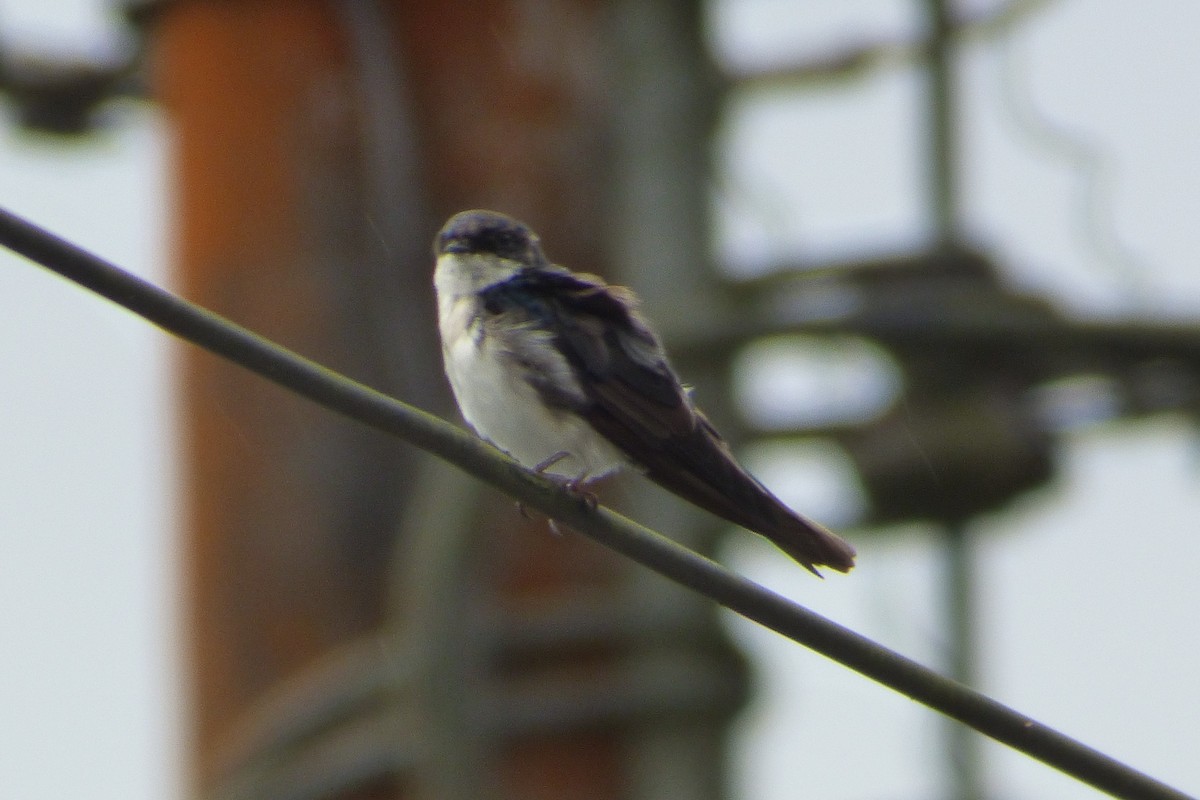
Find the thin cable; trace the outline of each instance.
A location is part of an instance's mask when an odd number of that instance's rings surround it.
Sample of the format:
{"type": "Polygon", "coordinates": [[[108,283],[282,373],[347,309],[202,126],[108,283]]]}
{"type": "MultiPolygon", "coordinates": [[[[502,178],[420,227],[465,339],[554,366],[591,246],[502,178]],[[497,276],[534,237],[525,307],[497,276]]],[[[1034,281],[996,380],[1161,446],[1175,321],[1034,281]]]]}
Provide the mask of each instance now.
{"type": "Polygon", "coordinates": [[[603,507],[596,508],[525,469],[476,438],[435,417],[357,383],[130,274],[0,208],[0,244],[105,297],[174,334],[226,358],[329,409],[399,437],[446,460],[513,497],[676,582],[705,595],[733,611],[1065,773],[1114,796],[1131,800],[1196,800],[1187,795],[1070,738],[823,617],[603,507]]]}
{"type": "Polygon", "coordinates": [[[1075,190],[1078,196],[1076,215],[1079,234],[1084,243],[1109,269],[1121,284],[1133,308],[1145,309],[1149,306],[1148,267],[1146,261],[1118,232],[1114,201],[1117,185],[1112,155],[1092,136],[1055,120],[1039,106],[1033,96],[1028,67],[1028,43],[1012,36],[1000,41],[997,50],[1001,62],[998,69],[1001,106],[1018,134],[1049,157],[1065,162],[1077,179],[1075,190]]]}
{"type": "MultiPolygon", "coordinates": [[[[871,77],[886,69],[906,68],[922,62],[927,56],[926,41],[906,36],[879,38],[873,41],[849,42],[832,52],[808,56],[799,62],[748,66],[725,65],[727,80],[740,90],[792,89],[844,80],[871,77]]],[[[975,11],[957,11],[950,20],[947,33],[963,44],[984,44],[1010,37],[1016,29],[1056,0],[1009,0],[1005,3],[975,11]]]]}

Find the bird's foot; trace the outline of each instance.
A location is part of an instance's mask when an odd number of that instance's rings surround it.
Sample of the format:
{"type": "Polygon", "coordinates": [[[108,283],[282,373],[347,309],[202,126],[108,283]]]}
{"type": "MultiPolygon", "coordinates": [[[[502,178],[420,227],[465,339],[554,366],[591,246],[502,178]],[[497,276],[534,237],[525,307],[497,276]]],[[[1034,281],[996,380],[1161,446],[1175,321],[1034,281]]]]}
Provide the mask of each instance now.
{"type": "Polygon", "coordinates": [[[587,472],[573,478],[568,478],[554,474],[547,474],[547,470],[572,455],[567,451],[558,451],[533,467],[532,471],[549,479],[558,484],[569,493],[578,498],[590,509],[594,510],[599,504],[597,496],[585,488],[587,481],[587,472]]]}
{"type": "MultiPolygon", "coordinates": [[[[546,472],[549,468],[559,463],[572,455],[567,451],[558,451],[532,468],[532,472],[543,476],[560,486],[564,490],[576,498],[590,510],[594,510],[600,505],[596,494],[586,489],[587,473],[571,478],[546,472]]],[[[562,535],[562,530],[557,522],[552,518],[547,520],[549,529],[556,535],[562,535]]],[[[517,506],[519,512],[527,519],[532,519],[531,515],[522,503],[518,501],[517,506]]]]}
{"type": "MultiPolygon", "coordinates": [[[[541,475],[558,483],[559,476],[551,475],[546,475],[546,470],[570,456],[569,451],[558,451],[534,466],[531,471],[535,474],[541,475]]],[[[520,514],[527,519],[532,520],[532,516],[521,501],[516,501],[516,507],[520,514]]],[[[553,530],[558,534],[558,531],[551,519],[550,523],[553,530]]]]}
{"type": "Polygon", "coordinates": [[[598,507],[599,503],[597,495],[585,488],[586,478],[582,477],[578,478],[565,480],[562,484],[563,488],[569,493],[581,501],[588,509],[593,511],[598,507]]]}

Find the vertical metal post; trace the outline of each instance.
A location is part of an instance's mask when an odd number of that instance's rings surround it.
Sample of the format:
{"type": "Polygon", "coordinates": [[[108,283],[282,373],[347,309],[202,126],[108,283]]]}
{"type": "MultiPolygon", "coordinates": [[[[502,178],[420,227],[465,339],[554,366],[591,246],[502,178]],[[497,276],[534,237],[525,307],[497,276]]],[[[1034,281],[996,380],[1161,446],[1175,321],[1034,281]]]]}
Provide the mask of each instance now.
{"type": "MultiPolygon", "coordinates": [[[[943,249],[955,248],[959,239],[958,151],[955,124],[955,82],[952,9],[949,0],[923,0],[927,23],[926,61],[928,137],[928,198],[936,247],[943,249]]],[[[947,525],[944,532],[944,627],[946,631],[946,666],[952,678],[967,685],[975,684],[975,641],[973,633],[975,616],[973,539],[964,523],[956,522],[947,525]]],[[[952,782],[952,797],[958,800],[982,800],[985,794],[982,757],[979,738],[968,728],[952,719],[944,722],[944,744],[952,782]]]]}
{"type": "Polygon", "coordinates": [[[943,247],[955,244],[959,234],[957,213],[958,205],[957,169],[958,157],[954,119],[955,97],[952,34],[953,25],[948,0],[923,0],[928,20],[926,58],[928,134],[929,200],[937,243],[943,247]]]}
{"type": "MultiPolygon", "coordinates": [[[[623,0],[612,5],[613,34],[617,49],[620,124],[614,126],[610,251],[614,280],[634,286],[668,341],[676,343],[723,324],[711,264],[709,195],[711,134],[716,119],[719,84],[704,45],[701,5],[687,0],[623,0]]],[[[632,729],[627,758],[630,772],[626,790],[628,798],[688,797],[697,800],[721,800],[728,797],[728,716],[675,713],[647,717],[632,729]]],[[[695,660],[728,647],[711,606],[640,571],[630,576],[629,595],[648,612],[677,620],[685,631],[673,641],[640,642],[643,663],[668,663],[679,654],[695,660]]],[[[665,503],[659,490],[631,482],[626,500],[637,518],[660,528],[687,532],[686,544],[709,551],[719,528],[680,503],[665,503]]],[[[712,389],[727,378],[722,365],[711,363],[688,371],[691,383],[712,389]]],[[[743,684],[746,678],[731,658],[720,667],[730,683],[743,684]]],[[[723,386],[704,395],[710,413],[729,392],[723,386]]]]}
{"type": "MultiPolygon", "coordinates": [[[[976,640],[974,634],[976,615],[974,541],[964,523],[951,523],[944,528],[944,551],[943,600],[945,611],[944,626],[946,631],[945,662],[950,676],[960,683],[973,686],[976,682],[976,640]]],[[[946,754],[951,780],[952,797],[956,800],[982,800],[985,796],[983,763],[979,737],[968,726],[946,718],[943,722],[946,754]]]]}

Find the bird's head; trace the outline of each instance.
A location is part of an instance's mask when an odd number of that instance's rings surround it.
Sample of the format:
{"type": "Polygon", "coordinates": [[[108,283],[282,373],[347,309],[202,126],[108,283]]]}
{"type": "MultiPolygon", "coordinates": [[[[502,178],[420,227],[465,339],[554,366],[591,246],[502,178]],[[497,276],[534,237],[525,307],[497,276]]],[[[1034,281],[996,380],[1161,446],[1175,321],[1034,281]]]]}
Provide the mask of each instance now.
{"type": "Polygon", "coordinates": [[[522,268],[542,266],[545,262],[538,236],[525,224],[501,213],[485,210],[470,210],[455,214],[443,227],[435,239],[434,254],[439,258],[445,254],[468,255],[490,255],[512,262],[522,268]]]}

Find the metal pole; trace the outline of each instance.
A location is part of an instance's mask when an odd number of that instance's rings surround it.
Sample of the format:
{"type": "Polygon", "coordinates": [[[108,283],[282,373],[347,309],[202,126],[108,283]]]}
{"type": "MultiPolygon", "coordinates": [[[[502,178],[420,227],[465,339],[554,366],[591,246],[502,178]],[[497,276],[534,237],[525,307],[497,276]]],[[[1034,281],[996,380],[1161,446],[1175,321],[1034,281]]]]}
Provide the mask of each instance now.
{"type": "Polygon", "coordinates": [[[928,132],[929,198],[937,243],[943,247],[955,244],[958,237],[958,196],[956,174],[958,156],[954,122],[955,96],[952,37],[953,23],[948,0],[924,0],[928,20],[926,73],[928,82],[927,92],[929,128],[928,132]]]}
{"type": "MultiPolygon", "coordinates": [[[[976,638],[974,634],[976,616],[974,541],[964,523],[951,523],[944,528],[944,573],[943,577],[946,639],[945,664],[951,678],[967,686],[976,685],[976,638]]],[[[948,718],[944,722],[944,743],[951,779],[952,797],[958,800],[981,800],[985,797],[983,760],[978,735],[967,726],[948,718]]]]}
{"type": "MultiPolygon", "coordinates": [[[[958,153],[955,125],[955,95],[953,53],[953,18],[949,0],[924,0],[928,26],[926,74],[927,79],[928,155],[929,172],[928,197],[936,245],[948,250],[958,244],[959,236],[957,167],[958,153]]],[[[944,624],[947,635],[947,667],[951,677],[966,685],[975,685],[975,639],[974,552],[971,536],[963,522],[947,524],[943,538],[944,556],[944,624]]],[[[984,796],[984,769],[979,739],[970,729],[952,719],[944,721],[944,745],[950,773],[952,797],[958,800],[981,800],[984,796]]]]}

